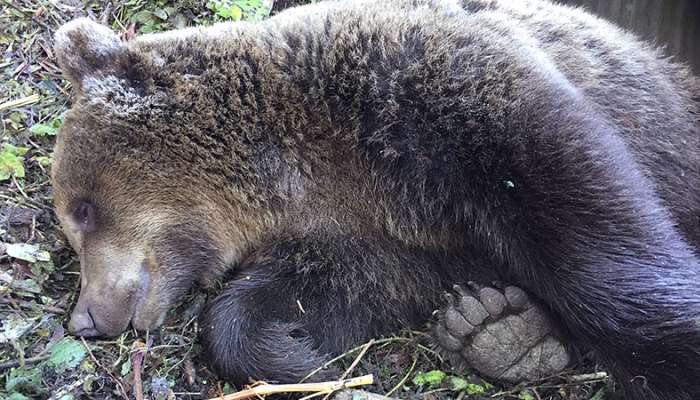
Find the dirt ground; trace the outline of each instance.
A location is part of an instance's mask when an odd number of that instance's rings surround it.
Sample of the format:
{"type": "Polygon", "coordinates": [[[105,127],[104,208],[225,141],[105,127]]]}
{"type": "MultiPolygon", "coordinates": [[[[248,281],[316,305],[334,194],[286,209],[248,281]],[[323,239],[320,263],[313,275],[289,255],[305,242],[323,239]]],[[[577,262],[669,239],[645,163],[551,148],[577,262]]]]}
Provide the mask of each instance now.
{"type": "MultiPolygon", "coordinates": [[[[230,19],[260,20],[270,13],[270,4],[256,0],[210,1],[131,0],[124,2],[39,0],[35,1],[0,0],[0,118],[2,122],[2,141],[0,151],[0,348],[0,399],[163,399],[208,399],[232,392],[237,389],[216,379],[200,356],[197,316],[206,300],[207,293],[192,294],[173,312],[159,331],[142,334],[130,331],[112,340],[81,340],[68,335],[65,328],[79,285],[79,263],[60,231],[52,211],[52,191],[49,178],[52,147],[63,114],[70,105],[72,88],[61,76],[52,53],[52,35],[57,27],[75,17],[87,15],[112,26],[126,39],[145,33],[230,19]]],[[[426,332],[402,332],[398,336],[382,338],[348,352],[333,362],[347,369],[362,354],[349,376],[373,374],[375,383],[366,390],[405,399],[616,399],[615,386],[590,360],[582,367],[542,381],[526,383],[515,387],[504,387],[483,380],[469,371],[454,371],[433,351],[426,332]]],[[[276,5],[275,11],[295,2],[287,0],[276,5]]]]}

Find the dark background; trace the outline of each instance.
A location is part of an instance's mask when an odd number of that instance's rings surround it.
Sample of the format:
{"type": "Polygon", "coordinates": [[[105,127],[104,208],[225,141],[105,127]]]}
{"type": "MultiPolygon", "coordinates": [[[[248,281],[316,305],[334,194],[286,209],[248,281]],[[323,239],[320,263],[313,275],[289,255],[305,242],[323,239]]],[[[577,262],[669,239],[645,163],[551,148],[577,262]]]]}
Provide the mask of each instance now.
{"type": "MultiPolygon", "coordinates": [[[[700,75],[700,0],[552,0],[552,1],[572,6],[580,6],[597,15],[609,20],[626,29],[636,33],[645,40],[652,42],[665,49],[665,53],[689,64],[697,75],[700,75]]],[[[307,3],[311,0],[274,0],[273,10],[278,11],[296,5],[307,3]]]]}
{"type": "Polygon", "coordinates": [[[596,14],[614,22],[627,29],[635,32],[645,39],[652,41],[665,48],[667,54],[676,56],[680,60],[687,62],[692,66],[696,74],[700,75],[700,0],[557,0],[559,3],[583,7],[596,14]]]}

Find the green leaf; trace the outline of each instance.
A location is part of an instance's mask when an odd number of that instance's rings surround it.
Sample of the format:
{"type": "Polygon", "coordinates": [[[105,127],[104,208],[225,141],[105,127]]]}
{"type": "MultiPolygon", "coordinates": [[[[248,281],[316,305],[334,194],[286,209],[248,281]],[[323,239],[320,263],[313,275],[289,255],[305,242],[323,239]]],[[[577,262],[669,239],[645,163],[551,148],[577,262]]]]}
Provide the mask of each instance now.
{"type": "Polygon", "coordinates": [[[521,391],[518,396],[518,399],[521,400],[534,400],[534,397],[530,391],[524,390],[526,391],[521,391]]]}
{"type": "Polygon", "coordinates": [[[33,368],[29,370],[19,369],[16,368],[11,370],[7,379],[5,386],[6,391],[11,393],[14,392],[35,393],[39,393],[43,392],[41,370],[38,368],[33,368]]]}
{"type": "Polygon", "coordinates": [[[142,24],[145,24],[152,21],[153,14],[151,11],[147,10],[142,10],[132,15],[129,19],[130,21],[142,24]]]}
{"type": "Polygon", "coordinates": [[[237,390],[228,383],[225,383],[223,388],[222,391],[224,395],[231,394],[235,392],[237,390]]]}
{"type": "Polygon", "coordinates": [[[420,386],[427,385],[431,387],[438,385],[446,378],[446,374],[442,371],[438,370],[434,370],[424,373],[420,373],[415,376],[413,380],[413,384],[420,386]]]}
{"type": "Polygon", "coordinates": [[[39,124],[35,124],[30,128],[30,132],[34,133],[34,134],[39,136],[56,135],[58,128],[53,126],[50,124],[45,124],[41,123],[39,124]]]}
{"type": "Polygon", "coordinates": [[[91,360],[89,359],[84,359],[80,364],[80,369],[83,371],[91,373],[95,371],[95,366],[91,360]]]}
{"type": "Polygon", "coordinates": [[[150,21],[144,25],[139,28],[140,33],[150,33],[162,31],[163,29],[162,25],[156,22],[152,21],[150,21]]]}
{"type": "Polygon", "coordinates": [[[31,400],[30,398],[22,394],[15,392],[14,392],[6,399],[9,400],[31,400]]]}
{"type": "Polygon", "coordinates": [[[240,9],[237,5],[233,5],[229,7],[230,18],[235,21],[238,21],[242,19],[243,14],[241,8],[240,9]]]}
{"type": "Polygon", "coordinates": [[[31,132],[38,136],[44,136],[49,135],[51,136],[56,135],[59,129],[63,122],[64,118],[64,114],[62,114],[45,123],[41,123],[35,124],[30,128],[30,132],[31,132]]]}
{"type": "Polygon", "coordinates": [[[452,391],[462,391],[466,389],[468,387],[469,383],[466,379],[459,377],[450,377],[450,387],[452,391]]]}
{"type": "Polygon", "coordinates": [[[29,148],[27,147],[15,146],[8,143],[7,142],[4,146],[4,150],[18,156],[23,156],[28,152],[29,148]]]}
{"type": "Polygon", "coordinates": [[[56,372],[62,372],[69,369],[72,369],[78,366],[87,353],[83,345],[75,339],[66,336],[51,347],[49,359],[47,360],[48,364],[56,370],[56,372]]]}
{"type": "Polygon", "coordinates": [[[121,376],[126,376],[131,370],[131,365],[132,367],[131,361],[132,360],[128,359],[123,363],[122,363],[120,372],[121,376]]]}
{"type": "Polygon", "coordinates": [[[27,148],[13,146],[9,144],[5,144],[2,151],[0,153],[0,181],[9,179],[13,176],[20,178],[24,178],[25,173],[22,156],[27,152],[27,148]]]}
{"type": "Polygon", "coordinates": [[[15,289],[21,291],[38,294],[42,292],[41,287],[33,278],[27,278],[29,279],[18,280],[13,283],[12,286],[15,289]]]}
{"type": "Polygon", "coordinates": [[[31,132],[39,136],[51,135],[55,135],[57,130],[48,124],[34,124],[30,129],[31,132]]]}
{"type": "Polygon", "coordinates": [[[36,245],[21,243],[5,244],[5,250],[8,255],[14,258],[19,259],[33,263],[39,261],[50,261],[50,252],[42,250],[36,245]]]}
{"type": "Polygon", "coordinates": [[[457,392],[462,391],[466,391],[470,395],[482,395],[486,393],[486,389],[484,386],[472,383],[461,377],[456,377],[452,376],[454,377],[450,377],[450,386],[451,390],[457,392]]]}
{"type": "Polygon", "coordinates": [[[166,10],[161,8],[162,9],[156,9],[153,14],[158,18],[162,20],[167,20],[168,16],[168,14],[166,10]]]}
{"type": "Polygon", "coordinates": [[[482,395],[486,393],[486,389],[482,386],[477,384],[469,383],[465,389],[468,394],[473,395],[482,395]]]}
{"type": "Polygon", "coordinates": [[[26,319],[13,314],[4,319],[2,323],[2,330],[0,333],[0,344],[17,340],[27,332],[34,325],[35,319],[26,319]]]}

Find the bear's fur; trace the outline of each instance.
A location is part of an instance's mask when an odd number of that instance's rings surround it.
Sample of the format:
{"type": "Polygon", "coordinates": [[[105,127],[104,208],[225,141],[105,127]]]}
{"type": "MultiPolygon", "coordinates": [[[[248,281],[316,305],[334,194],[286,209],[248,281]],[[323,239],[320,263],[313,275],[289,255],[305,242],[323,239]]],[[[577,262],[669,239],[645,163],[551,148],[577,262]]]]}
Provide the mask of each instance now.
{"type": "Polygon", "coordinates": [[[202,327],[213,365],[225,376],[238,382],[251,378],[295,382],[330,356],[377,335],[424,323],[439,304],[440,293],[455,282],[503,280],[518,284],[543,301],[573,340],[596,351],[632,399],[690,400],[700,398],[700,283],[698,265],[700,238],[700,178],[699,85],[684,67],[671,62],[630,35],[581,11],[541,1],[475,0],[360,0],[322,3],[290,10],[257,25],[242,23],[148,35],[122,44],[110,30],[83,19],[70,22],[57,33],[56,55],[79,94],[57,140],[53,173],[56,211],[82,261],[82,288],[70,329],[84,335],[117,334],[131,324],[138,329],[151,329],[161,324],[165,311],[195,283],[210,284],[233,266],[239,275],[208,308],[202,327]]]}

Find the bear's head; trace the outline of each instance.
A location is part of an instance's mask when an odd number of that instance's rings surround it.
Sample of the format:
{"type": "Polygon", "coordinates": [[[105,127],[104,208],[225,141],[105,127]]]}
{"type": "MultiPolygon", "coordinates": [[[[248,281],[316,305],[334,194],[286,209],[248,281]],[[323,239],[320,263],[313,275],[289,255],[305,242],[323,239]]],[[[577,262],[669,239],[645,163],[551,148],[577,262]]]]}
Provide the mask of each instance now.
{"type": "Polygon", "coordinates": [[[211,77],[201,69],[195,74],[190,66],[195,65],[200,54],[183,54],[182,49],[188,46],[187,40],[171,39],[123,42],[108,28],[86,19],[77,19],[63,26],[56,34],[55,51],[62,70],[76,91],[76,98],[57,137],[52,172],[55,209],[64,231],[80,258],[81,270],[81,291],[69,325],[70,332],[84,336],[117,335],[130,325],[139,330],[153,329],[161,324],[168,309],[195,283],[210,284],[223,272],[226,265],[238,261],[260,228],[262,198],[257,191],[255,171],[245,167],[245,157],[252,156],[236,141],[236,135],[217,135],[218,122],[207,92],[211,77]]]}

